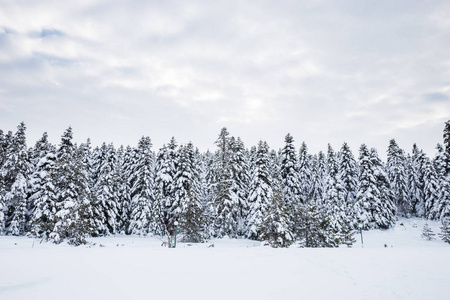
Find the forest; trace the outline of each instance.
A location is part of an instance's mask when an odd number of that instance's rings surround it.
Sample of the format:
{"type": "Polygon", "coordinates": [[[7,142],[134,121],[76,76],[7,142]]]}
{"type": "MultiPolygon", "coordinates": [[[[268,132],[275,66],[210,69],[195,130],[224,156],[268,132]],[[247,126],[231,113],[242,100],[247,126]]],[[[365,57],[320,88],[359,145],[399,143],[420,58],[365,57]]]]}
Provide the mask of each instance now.
{"type": "Polygon", "coordinates": [[[263,141],[247,149],[242,140],[231,136],[226,127],[222,128],[215,143],[217,151],[201,153],[192,143],[179,145],[174,138],[157,151],[153,149],[150,137],[144,135],[135,147],[109,144],[93,147],[89,142],[74,144],[71,126],[64,132],[58,145],[51,144],[46,133],[31,147],[27,147],[25,123],[18,124],[17,131],[0,132],[0,235],[29,236],[56,243],[65,241],[73,245],[85,244],[87,237],[122,234],[143,236],[154,235],[167,238],[167,246],[172,247],[176,221],[180,240],[187,242],[203,242],[214,237],[247,238],[266,242],[274,247],[286,247],[296,243],[304,247],[336,247],[343,244],[350,246],[354,243],[354,230],[390,229],[399,217],[417,217],[440,221],[448,227],[450,215],[450,120],[444,124],[443,144],[438,144],[435,157],[429,157],[414,144],[411,153],[407,153],[392,139],[389,143],[386,163],[381,160],[376,149],[361,144],[356,157],[345,142],[338,151],[328,145],[328,151],[310,154],[304,141],[299,150],[295,149],[293,136],[285,135],[284,147],[278,150],[272,149],[263,141]]]}

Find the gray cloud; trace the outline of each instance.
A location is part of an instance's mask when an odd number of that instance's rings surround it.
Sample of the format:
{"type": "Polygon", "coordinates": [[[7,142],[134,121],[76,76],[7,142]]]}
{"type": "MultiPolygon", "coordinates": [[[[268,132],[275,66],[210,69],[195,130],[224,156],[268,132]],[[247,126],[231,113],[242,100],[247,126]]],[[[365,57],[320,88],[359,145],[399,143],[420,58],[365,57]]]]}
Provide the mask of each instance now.
{"type": "Polygon", "coordinates": [[[326,149],[326,143],[331,142],[337,150],[344,140],[351,145],[355,154],[361,142],[376,147],[382,155],[390,138],[397,137],[408,150],[414,141],[432,156],[436,142],[441,142],[443,123],[450,117],[450,108],[447,104],[450,91],[450,55],[448,51],[450,44],[450,4],[445,1],[379,1],[375,2],[347,1],[277,1],[240,2],[218,1],[211,2],[195,1],[98,1],[65,2],[43,1],[24,4],[13,2],[0,4],[0,112],[3,130],[13,129],[22,119],[28,124],[30,145],[46,130],[55,143],[68,124],[74,127],[75,137],[81,141],[90,136],[95,144],[110,140],[117,144],[134,144],[141,135],[150,135],[158,148],[174,135],[181,142],[192,141],[202,149],[211,148],[222,126],[227,126],[233,135],[241,136],[248,147],[263,138],[274,148],[281,147],[286,133],[291,132],[299,143],[305,140],[313,152],[326,149]]]}

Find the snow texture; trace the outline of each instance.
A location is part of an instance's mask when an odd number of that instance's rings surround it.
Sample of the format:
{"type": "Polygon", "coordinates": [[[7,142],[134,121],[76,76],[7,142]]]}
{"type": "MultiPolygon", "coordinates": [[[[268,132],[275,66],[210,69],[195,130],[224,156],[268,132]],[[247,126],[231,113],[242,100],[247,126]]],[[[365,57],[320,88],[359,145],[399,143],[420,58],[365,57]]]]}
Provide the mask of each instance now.
{"type": "Polygon", "coordinates": [[[428,241],[419,236],[426,221],[434,232],[439,232],[440,222],[417,219],[401,219],[393,229],[364,232],[364,248],[362,248],[359,233],[354,248],[327,248],[323,249],[299,248],[294,245],[287,249],[276,249],[264,246],[259,242],[242,239],[217,239],[204,244],[177,244],[177,249],[161,247],[161,241],[155,237],[119,236],[113,237],[91,238],[88,246],[72,247],[64,243],[58,245],[24,237],[0,236],[0,299],[16,300],[21,299],[111,299],[339,299],[448,299],[448,279],[450,275],[450,246],[439,239],[428,241]]]}

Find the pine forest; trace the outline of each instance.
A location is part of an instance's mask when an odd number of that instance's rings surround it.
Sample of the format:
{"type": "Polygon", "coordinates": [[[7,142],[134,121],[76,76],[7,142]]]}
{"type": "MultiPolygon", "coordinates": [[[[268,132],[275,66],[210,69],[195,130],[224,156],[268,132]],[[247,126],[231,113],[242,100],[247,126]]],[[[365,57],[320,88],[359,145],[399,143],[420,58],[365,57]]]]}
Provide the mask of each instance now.
{"type": "Polygon", "coordinates": [[[215,152],[201,153],[191,142],[180,146],[174,137],[160,149],[153,149],[150,137],[143,136],[134,148],[103,143],[100,147],[92,147],[89,141],[79,144],[73,143],[73,133],[70,127],[64,132],[58,145],[51,144],[46,133],[30,149],[26,142],[26,124],[20,123],[15,132],[0,132],[0,235],[30,236],[57,243],[66,241],[73,245],[84,244],[86,237],[122,234],[143,236],[154,235],[163,237],[171,247],[176,223],[180,238],[185,242],[203,242],[214,237],[247,238],[266,242],[274,247],[286,247],[294,243],[307,247],[336,247],[343,244],[353,245],[355,230],[390,229],[399,217],[418,217],[430,220],[439,220],[447,226],[450,218],[450,120],[444,124],[443,144],[437,144],[435,157],[428,157],[415,143],[410,153],[406,153],[393,138],[389,143],[386,163],[381,160],[377,150],[364,144],[354,153],[345,142],[338,150],[329,145],[326,152],[309,153],[307,144],[303,142],[298,150],[294,147],[294,139],[289,133],[285,136],[283,149],[271,149],[264,140],[247,149],[240,137],[232,137],[225,127],[221,130],[215,143],[215,152]]]}

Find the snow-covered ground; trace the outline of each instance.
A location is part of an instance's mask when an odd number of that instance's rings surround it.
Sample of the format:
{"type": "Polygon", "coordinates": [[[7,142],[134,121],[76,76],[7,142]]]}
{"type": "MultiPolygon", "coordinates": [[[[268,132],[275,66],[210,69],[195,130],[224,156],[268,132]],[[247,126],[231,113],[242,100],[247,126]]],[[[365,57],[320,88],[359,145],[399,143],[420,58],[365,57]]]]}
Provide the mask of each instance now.
{"type": "MultiPolygon", "coordinates": [[[[254,299],[449,299],[450,289],[448,282],[450,275],[450,246],[439,239],[428,241],[420,237],[424,221],[416,219],[401,219],[393,230],[363,232],[364,244],[362,249],[359,233],[353,248],[324,249],[307,249],[294,246],[288,249],[272,249],[254,241],[222,239],[203,244],[178,244],[176,249],[162,248],[160,239],[123,236],[90,239],[96,245],[77,247],[55,245],[24,237],[0,237],[0,300],[25,299],[254,299]]],[[[440,224],[436,222],[428,222],[434,232],[438,234],[440,224]]]]}

